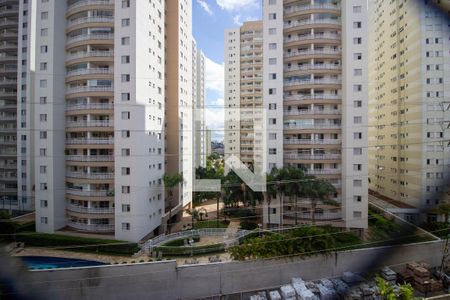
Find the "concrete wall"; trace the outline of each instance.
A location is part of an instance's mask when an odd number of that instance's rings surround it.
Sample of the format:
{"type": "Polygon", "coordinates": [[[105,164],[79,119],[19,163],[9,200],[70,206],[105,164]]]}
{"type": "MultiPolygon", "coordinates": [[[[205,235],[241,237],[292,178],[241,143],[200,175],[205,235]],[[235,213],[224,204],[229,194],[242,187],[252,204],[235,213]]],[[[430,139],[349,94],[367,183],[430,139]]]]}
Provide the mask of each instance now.
{"type": "Polygon", "coordinates": [[[51,271],[39,271],[15,274],[19,283],[18,290],[27,290],[35,298],[39,295],[43,298],[62,299],[145,299],[193,299],[256,290],[278,286],[289,282],[292,277],[301,277],[307,280],[339,276],[345,271],[363,271],[377,268],[386,265],[397,265],[412,261],[424,261],[436,266],[441,262],[443,245],[441,241],[402,246],[365,249],[337,253],[326,257],[320,256],[304,260],[297,258],[267,261],[237,262],[187,266],[177,267],[175,261],[170,261],[158,263],[138,264],[125,266],[111,266],[51,271]]]}

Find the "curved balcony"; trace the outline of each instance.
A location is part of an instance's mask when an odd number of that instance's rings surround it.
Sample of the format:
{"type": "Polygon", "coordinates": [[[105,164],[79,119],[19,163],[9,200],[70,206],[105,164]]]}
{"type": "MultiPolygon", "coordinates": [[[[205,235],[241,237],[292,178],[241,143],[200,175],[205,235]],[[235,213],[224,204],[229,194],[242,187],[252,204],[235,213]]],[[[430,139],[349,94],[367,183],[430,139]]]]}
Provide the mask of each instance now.
{"type": "MultiPolygon", "coordinates": [[[[18,45],[17,43],[7,42],[5,41],[0,43],[0,50],[13,50],[17,49],[18,45]]],[[[17,35],[16,36],[17,38],[17,35]]],[[[17,60],[17,57],[16,58],[17,60]]]]}
{"type": "Polygon", "coordinates": [[[6,7],[6,6],[0,9],[0,18],[3,17],[11,16],[15,16],[19,14],[19,8],[18,6],[10,7],[6,7]]]}
{"type": "Polygon", "coordinates": [[[88,69],[82,69],[74,70],[67,72],[66,77],[66,82],[76,81],[78,80],[99,79],[112,79],[113,75],[113,69],[111,68],[90,68],[88,69]]]}
{"type": "MultiPolygon", "coordinates": [[[[314,215],[315,221],[325,221],[342,220],[342,213],[340,212],[326,212],[320,213],[316,212],[314,215]]],[[[312,214],[309,212],[303,213],[305,212],[298,212],[296,213],[292,211],[286,212],[288,211],[283,211],[284,218],[294,219],[296,218],[299,220],[312,220],[312,214]]]]}
{"type": "Polygon", "coordinates": [[[92,173],[74,172],[66,172],[66,177],[72,178],[87,179],[97,180],[108,179],[113,179],[114,177],[114,173],[92,173]]]}
{"type": "MultiPolygon", "coordinates": [[[[15,157],[17,156],[17,152],[15,151],[2,150],[1,152],[0,150],[0,156],[3,157],[15,157]]],[[[1,128],[0,127],[0,132],[4,131],[1,128]]]]}
{"type": "Polygon", "coordinates": [[[83,35],[79,35],[71,37],[67,37],[66,47],[68,48],[73,47],[79,46],[85,42],[87,42],[87,44],[91,43],[104,44],[111,44],[111,46],[114,42],[114,34],[81,34],[83,35]]]}
{"type": "Polygon", "coordinates": [[[296,130],[315,129],[340,129],[341,127],[341,125],[340,124],[328,123],[318,123],[314,124],[294,124],[284,125],[284,129],[287,130],[296,130]]]}
{"type": "Polygon", "coordinates": [[[305,80],[285,80],[284,83],[284,87],[286,88],[300,86],[306,86],[327,85],[340,85],[342,80],[338,79],[307,79],[305,80]]]}
{"type": "Polygon", "coordinates": [[[105,208],[99,207],[86,207],[77,205],[69,204],[67,206],[67,210],[74,212],[88,214],[114,214],[114,207],[109,207],[105,208]]]}
{"type": "Polygon", "coordinates": [[[2,78],[4,79],[0,79],[0,86],[16,86],[17,84],[17,79],[8,79],[2,78]]]}
{"type": "Polygon", "coordinates": [[[0,73],[4,73],[17,74],[17,66],[13,65],[9,65],[11,66],[5,66],[0,68],[0,73]]]}
{"type": "Polygon", "coordinates": [[[72,4],[67,7],[67,14],[65,15],[69,16],[78,12],[83,11],[95,9],[114,9],[114,0],[81,0],[72,4]]]}
{"type": "Polygon", "coordinates": [[[339,175],[343,172],[342,171],[341,169],[313,169],[315,170],[307,169],[309,170],[305,170],[306,174],[311,175],[339,175]]]}
{"type": "MultiPolygon", "coordinates": [[[[17,61],[18,57],[17,56],[7,55],[0,55],[0,62],[6,62],[17,63],[17,61]]],[[[0,46],[0,50],[4,50],[2,49],[1,48],[1,44],[0,46]]],[[[17,49],[17,45],[16,47],[13,49],[17,49]]]]}
{"type": "Polygon", "coordinates": [[[75,53],[67,54],[66,59],[67,64],[71,63],[73,64],[81,62],[89,61],[93,60],[94,61],[113,61],[114,57],[114,51],[80,51],[75,53]]]}
{"type": "Polygon", "coordinates": [[[73,139],[67,139],[66,142],[67,145],[113,145],[114,143],[114,138],[75,138],[73,139]]]}
{"type": "Polygon", "coordinates": [[[317,154],[297,153],[284,153],[284,159],[287,160],[340,160],[342,155],[338,154],[317,154]]]}
{"type": "Polygon", "coordinates": [[[66,108],[66,111],[89,110],[111,110],[114,108],[114,104],[112,103],[81,103],[79,104],[68,104],[66,108]]]}
{"type": "Polygon", "coordinates": [[[68,194],[77,196],[90,197],[113,197],[114,195],[114,191],[110,190],[102,190],[86,191],[78,189],[67,189],[66,192],[68,194]]]}
{"type": "Polygon", "coordinates": [[[0,20],[0,28],[17,28],[18,22],[18,20],[10,19],[2,19],[4,20],[0,20]]]}
{"type": "Polygon", "coordinates": [[[304,14],[317,13],[331,13],[329,12],[340,13],[341,9],[339,5],[331,4],[312,4],[308,5],[297,5],[284,9],[284,16],[286,17],[290,17],[304,14]]]}
{"type": "Polygon", "coordinates": [[[341,110],[337,109],[316,109],[310,110],[312,109],[308,109],[306,110],[285,110],[284,113],[285,116],[290,116],[309,115],[336,115],[341,114],[341,110]]]}
{"type": "Polygon", "coordinates": [[[112,95],[114,91],[114,87],[110,86],[79,86],[75,87],[70,87],[66,88],[66,95],[69,96],[75,97],[90,96],[105,96],[105,93],[110,93],[112,97],[112,95]]]}
{"type": "Polygon", "coordinates": [[[72,228],[82,231],[91,232],[114,232],[114,224],[88,224],[69,221],[67,225],[72,228]]]}
{"type": "Polygon", "coordinates": [[[300,29],[311,28],[309,27],[314,26],[316,28],[329,28],[338,29],[341,25],[341,21],[338,19],[327,18],[323,19],[317,19],[311,20],[311,19],[299,21],[296,21],[284,24],[284,30],[287,34],[287,32],[294,31],[300,29]]]}
{"type": "Polygon", "coordinates": [[[114,19],[113,17],[91,16],[92,17],[87,17],[79,18],[67,21],[67,31],[75,30],[75,29],[92,26],[104,26],[113,27],[114,25],[114,19]]]}
{"type": "Polygon", "coordinates": [[[341,50],[328,49],[324,50],[320,49],[315,49],[313,50],[297,51],[289,53],[284,53],[284,59],[287,61],[292,61],[298,59],[319,58],[340,58],[341,54],[341,50]]]}
{"type": "Polygon", "coordinates": [[[285,67],[284,72],[288,74],[286,75],[291,75],[288,73],[304,73],[308,74],[313,73],[340,73],[341,67],[340,65],[332,64],[306,64],[308,65],[297,66],[285,67]],[[332,72],[335,71],[337,72],[332,72]]]}
{"type": "Polygon", "coordinates": [[[284,139],[283,143],[286,145],[340,145],[342,140],[338,139],[296,139],[292,138],[294,139],[284,139]]]}
{"type": "Polygon", "coordinates": [[[114,160],[114,156],[108,155],[93,155],[89,156],[85,155],[67,155],[66,158],[67,161],[82,162],[113,162],[114,160]]]}
{"type": "Polygon", "coordinates": [[[328,94],[318,94],[314,95],[297,95],[285,96],[284,99],[285,102],[294,102],[293,105],[296,103],[300,104],[304,103],[313,102],[324,102],[337,103],[340,99],[341,101],[341,97],[340,95],[328,94]]]}
{"type": "Polygon", "coordinates": [[[320,44],[327,43],[340,43],[341,41],[341,36],[337,34],[317,34],[313,35],[309,34],[304,34],[306,35],[297,36],[293,36],[285,38],[284,39],[285,46],[289,47],[290,46],[306,44],[310,44],[312,43],[317,44],[322,43],[320,44]]]}
{"type": "Polygon", "coordinates": [[[85,127],[113,127],[113,121],[109,120],[103,120],[99,121],[97,120],[87,121],[81,120],[83,121],[74,121],[72,122],[70,121],[66,123],[66,126],[70,128],[85,127]]]}

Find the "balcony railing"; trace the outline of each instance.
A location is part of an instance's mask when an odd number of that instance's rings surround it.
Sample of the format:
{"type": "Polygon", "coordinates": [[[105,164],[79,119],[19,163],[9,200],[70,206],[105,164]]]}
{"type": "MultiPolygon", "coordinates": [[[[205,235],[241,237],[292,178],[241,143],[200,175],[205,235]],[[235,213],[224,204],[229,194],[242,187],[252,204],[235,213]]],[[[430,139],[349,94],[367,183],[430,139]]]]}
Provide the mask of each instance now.
{"type": "Polygon", "coordinates": [[[92,57],[114,57],[114,52],[112,51],[90,51],[84,52],[77,52],[72,54],[68,54],[66,58],[66,60],[70,60],[83,58],[92,57]]]}
{"type": "Polygon", "coordinates": [[[83,162],[113,162],[114,160],[114,156],[110,155],[89,155],[91,156],[83,155],[67,155],[66,158],[66,160],[70,161],[83,162]]]}
{"type": "Polygon", "coordinates": [[[109,68],[92,68],[88,69],[80,69],[76,70],[68,71],[66,75],[69,76],[78,76],[82,75],[99,74],[113,74],[113,69],[109,68]]]}
{"type": "Polygon", "coordinates": [[[70,128],[85,127],[113,127],[113,121],[111,120],[103,120],[101,121],[97,120],[94,120],[90,121],[68,121],[66,124],[66,126],[70,128]]]}
{"type": "Polygon", "coordinates": [[[341,126],[340,124],[328,123],[318,123],[314,124],[285,124],[283,128],[288,130],[291,129],[295,130],[296,129],[334,129],[341,128],[341,126]]]}
{"type": "Polygon", "coordinates": [[[341,36],[337,34],[313,34],[315,35],[310,34],[306,34],[304,35],[287,37],[288,38],[284,38],[284,42],[286,43],[299,41],[308,40],[324,39],[329,40],[341,40],[341,36]]]}
{"type": "Polygon", "coordinates": [[[336,160],[341,158],[341,154],[317,154],[297,153],[284,153],[284,158],[290,160],[336,160]]]}
{"type": "Polygon", "coordinates": [[[69,37],[67,37],[67,44],[83,41],[90,40],[113,40],[114,38],[114,34],[84,34],[75,36],[69,37]]]}
{"type": "Polygon", "coordinates": [[[77,189],[68,189],[66,190],[67,194],[80,196],[91,197],[109,197],[114,196],[114,191],[110,190],[99,190],[89,191],[77,189]]]}
{"type": "Polygon", "coordinates": [[[326,19],[317,19],[313,20],[309,19],[307,20],[297,21],[289,23],[285,23],[284,25],[284,29],[287,29],[301,26],[315,24],[325,24],[340,25],[341,23],[342,22],[338,19],[324,18],[326,19]]]}
{"type": "MultiPolygon", "coordinates": [[[[315,220],[317,221],[338,220],[342,219],[342,215],[341,212],[331,213],[332,212],[317,213],[317,211],[314,215],[315,220]]],[[[308,212],[307,213],[301,212],[297,212],[297,214],[292,211],[286,212],[286,210],[283,214],[285,218],[294,219],[296,218],[300,220],[311,220],[312,218],[312,214],[308,212]]]]}
{"type": "Polygon", "coordinates": [[[115,89],[111,86],[80,86],[78,87],[70,87],[66,88],[66,93],[69,94],[77,93],[92,92],[113,92],[114,90],[115,89]]]}
{"type": "Polygon", "coordinates": [[[114,139],[112,138],[76,138],[70,139],[70,138],[66,140],[66,144],[71,145],[85,145],[83,144],[90,145],[110,145],[114,144],[114,139]]]}
{"type": "Polygon", "coordinates": [[[310,79],[308,80],[290,80],[284,81],[284,86],[289,86],[304,85],[308,85],[327,84],[341,84],[341,80],[339,79],[310,79]]]}
{"type": "Polygon", "coordinates": [[[114,177],[114,173],[92,173],[74,172],[66,172],[66,177],[72,178],[91,179],[95,180],[98,179],[113,179],[114,177]]]}
{"type": "Polygon", "coordinates": [[[96,232],[113,232],[114,230],[114,225],[112,224],[88,224],[80,223],[69,221],[67,225],[75,229],[83,231],[96,232]]]}
{"type": "Polygon", "coordinates": [[[284,99],[286,101],[295,101],[300,100],[298,101],[307,100],[337,100],[341,99],[341,96],[337,95],[329,94],[318,94],[314,95],[299,95],[285,96],[284,99]]]}
{"type": "Polygon", "coordinates": [[[69,11],[76,8],[83,7],[89,5],[112,5],[114,4],[114,0],[82,0],[77,2],[76,2],[68,6],[67,10],[69,11]]]}
{"type": "Polygon", "coordinates": [[[69,20],[67,23],[68,26],[73,26],[86,23],[114,23],[114,18],[112,17],[106,17],[94,16],[96,17],[90,16],[92,17],[86,17],[69,20]]]}
{"type": "Polygon", "coordinates": [[[342,170],[340,169],[317,169],[313,170],[306,170],[306,173],[309,175],[334,175],[341,174],[342,170]]]}
{"type": "Polygon", "coordinates": [[[66,111],[87,110],[110,110],[114,108],[114,104],[112,103],[78,103],[76,104],[68,104],[66,108],[66,111]]]}
{"type": "Polygon", "coordinates": [[[339,139],[317,139],[313,140],[309,139],[284,139],[284,144],[287,145],[337,145],[341,144],[341,140],[339,139]]]}
{"type": "Polygon", "coordinates": [[[301,71],[320,70],[340,70],[341,68],[341,66],[340,65],[332,64],[309,64],[307,65],[297,66],[285,67],[284,70],[286,72],[297,71],[301,71]]]}
{"type": "Polygon", "coordinates": [[[85,207],[76,205],[68,204],[66,208],[70,211],[81,213],[96,214],[113,214],[114,212],[114,208],[112,207],[100,208],[102,207],[85,207]]]}
{"type": "Polygon", "coordinates": [[[332,10],[340,10],[340,6],[339,5],[329,4],[315,4],[311,5],[307,5],[291,6],[290,8],[286,9],[284,9],[284,13],[287,14],[303,11],[310,10],[319,9],[323,10],[327,9],[332,10]]]}
{"type": "Polygon", "coordinates": [[[315,55],[336,55],[341,54],[341,50],[329,49],[315,49],[313,50],[309,49],[307,50],[299,51],[288,53],[284,53],[284,57],[287,58],[296,56],[315,55]]]}
{"type": "Polygon", "coordinates": [[[340,114],[341,112],[341,110],[337,109],[325,109],[319,110],[321,109],[316,109],[310,110],[312,109],[308,109],[306,110],[286,110],[284,111],[284,115],[290,116],[303,115],[327,115],[340,114]]]}

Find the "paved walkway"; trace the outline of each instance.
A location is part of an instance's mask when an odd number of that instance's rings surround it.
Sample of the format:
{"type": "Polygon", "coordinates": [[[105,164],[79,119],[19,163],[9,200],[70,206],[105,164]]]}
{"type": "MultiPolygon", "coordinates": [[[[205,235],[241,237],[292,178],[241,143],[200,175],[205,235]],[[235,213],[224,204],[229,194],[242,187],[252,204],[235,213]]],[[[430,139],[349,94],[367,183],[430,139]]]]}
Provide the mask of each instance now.
{"type": "Polygon", "coordinates": [[[240,227],[240,222],[238,221],[232,220],[229,225],[225,233],[225,235],[229,238],[231,238],[235,236],[240,227]]]}

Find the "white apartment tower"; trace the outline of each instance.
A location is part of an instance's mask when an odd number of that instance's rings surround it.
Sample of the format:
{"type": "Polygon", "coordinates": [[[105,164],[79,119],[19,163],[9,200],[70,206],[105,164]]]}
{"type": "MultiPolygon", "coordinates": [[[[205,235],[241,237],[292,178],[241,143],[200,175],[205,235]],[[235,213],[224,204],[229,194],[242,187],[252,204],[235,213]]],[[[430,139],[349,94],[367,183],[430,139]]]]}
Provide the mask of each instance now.
{"type": "MultiPolygon", "coordinates": [[[[114,234],[115,239],[137,241],[150,234],[163,232],[169,215],[175,216],[191,200],[189,179],[181,186],[178,203],[169,209],[162,179],[165,173],[190,172],[192,165],[190,156],[182,157],[186,153],[191,153],[192,107],[192,2],[185,0],[174,1],[154,0],[143,1],[121,0],[31,0],[20,1],[19,28],[19,54],[22,66],[18,72],[21,91],[16,111],[24,111],[17,123],[21,140],[17,144],[20,179],[19,184],[19,199],[35,199],[37,231],[52,233],[60,229],[91,233],[114,234]]],[[[11,106],[16,103],[0,101],[11,106]]]]}
{"type": "Polygon", "coordinates": [[[438,215],[434,209],[443,200],[448,184],[450,169],[450,122],[450,24],[448,14],[440,10],[430,1],[389,1],[378,0],[370,2],[370,71],[370,109],[369,140],[370,189],[383,196],[403,203],[414,209],[402,213],[410,222],[435,221],[438,215]],[[426,212],[418,216],[419,210],[426,212]]]}
{"type": "Polygon", "coordinates": [[[367,227],[368,201],[368,159],[367,155],[368,91],[368,18],[367,1],[359,0],[263,0],[263,91],[264,107],[267,111],[267,158],[268,172],[272,167],[294,166],[304,169],[307,174],[328,180],[338,189],[333,199],[341,205],[319,205],[315,212],[310,212],[309,203],[294,204],[287,196],[284,203],[272,202],[265,217],[265,224],[271,219],[269,226],[293,224],[293,216],[297,215],[301,222],[309,222],[313,213],[318,224],[330,224],[341,227],[362,229],[367,227]]]}
{"type": "Polygon", "coordinates": [[[261,138],[255,138],[254,124],[255,118],[258,118],[256,114],[252,114],[253,109],[255,113],[259,110],[263,108],[263,75],[263,34],[262,30],[263,25],[261,21],[244,22],[241,27],[232,29],[225,29],[225,118],[224,153],[227,160],[230,156],[235,156],[247,165],[254,165],[255,161],[255,155],[261,155],[261,138]],[[242,109],[242,113],[238,113],[238,109],[242,109]]]}

